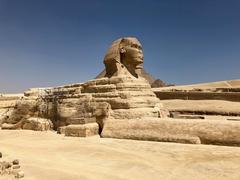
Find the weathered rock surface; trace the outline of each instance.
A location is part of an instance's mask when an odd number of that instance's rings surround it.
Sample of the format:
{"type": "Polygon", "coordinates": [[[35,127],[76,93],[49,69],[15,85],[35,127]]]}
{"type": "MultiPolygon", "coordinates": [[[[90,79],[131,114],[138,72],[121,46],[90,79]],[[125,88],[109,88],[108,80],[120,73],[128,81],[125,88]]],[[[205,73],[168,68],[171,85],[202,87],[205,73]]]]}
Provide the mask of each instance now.
{"type": "MultiPolygon", "coordinates": [[[[1,120],[0,124],[3,130],[4,129],[26,129],[38,131],[43,131],[52,129],[52,122],[45,116],[44,118],[42,111],[44,104],[44,103],[40,97],[44,93],[43,89],[36,88],[28,90],[23,94],[25,95],[17,96],[9,96],[8,99],[14,97],[14,103],[12,103],[12,106],[8,108],[6,113],[1,115],[1,120]]],[[[2,100],[1,97],[0,100],[2,100]]]]}
{"type": "Polygon", "coordinates": [[[52,89],[48,99],[48,109],[56,109],[55,114],[53,111],[47,114],[52,114],[53,125],[57,128],[66,126],[63,131],[59,129],[59,132],[63,132],[67,135],[74,134],[82,134],[80,131],[79,133],[66,133],[72,127],[74,132],[78,129],[81,131],[79,127],[82,125],[90,123],[99,123],[99,133],[103,127],[105,121],[110,118],[119,119],[137,118],[152,117],[152,118],[167,117],[169,113],[162,106],[159,100],[151,90],[150,86],[145,79],[128,76],[117,76],[119,77],[103,78],[89,81],[79,85],[77,92],[73,90],[75,87],[69,85],[52,89]],[[52,98],[55,95],[55,103],[52,98]],[[71,125],[80,125],[78,126],[69,126],[71,125]]]}
{"type": "Polygon", "coordinates": [[[0,94],[0,128],[1,126],[1,125],[5,119],[11,115],[13,109],[18,102],[23,96],[23,94],[0,94]]]}
{"type": "Polygon", "coordinates": [[[36,118],[32,117],[28,119],[23,123],[22,128],[22,129],[31,130],[40,131],[44,131],[51,130],[53,126],[51,120],[42,118],[36,118]]]}
{"type": "Polygon", "coordinates": [[[195,144],[208,144],[227,145],[240,146],[240,123],[232,121],[206,120],[193,120],[189,119],[185,120],[181,119],[159,118],[154,119],[142,119],[140,120],[136,119],[120,120],[116,121],[112,120],[106,121],[101,136],[107,138],[131,139],[170,142],[190,143],[195,144]]]}
{"type": "Polygon", "coordinates": [[[20,121],[15,124],[5,123],[2,124],[2,129],[23,129],[27,130],[44,131],[51,130],[53,126],[51,120],[37,117],[31,117],[27,119],[24,119],[20,121]]]}
{"type": "Polygon", "coordinates": [[[178,112],[182,114],[187,114],[206,115],[215,115],[236,116],[240,117],[240,102],[236,102],[219,100],[184,100],[174,99],[172,100],[162,100],[161,102],[163,103],[164,107],[168,109],[171,113],[174,112],[178,112]]]}
{"type": "Polygon", "coordinates": [[[65,135],[68,136],[81,137],[85,137],[97,135],[99,134],[99,125],[96,123],[86,123],[88,124],[78,125],[70,125],[66,126],[65,131],[65,135]]]}

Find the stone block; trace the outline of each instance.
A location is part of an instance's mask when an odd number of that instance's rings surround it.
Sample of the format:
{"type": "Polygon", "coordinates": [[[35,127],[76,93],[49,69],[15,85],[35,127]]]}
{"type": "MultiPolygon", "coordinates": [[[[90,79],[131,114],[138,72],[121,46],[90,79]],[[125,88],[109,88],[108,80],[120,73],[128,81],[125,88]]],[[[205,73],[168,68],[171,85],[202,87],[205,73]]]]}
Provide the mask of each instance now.
{"type": "Polygon", "coordinates": [[[83,117],[77,118],[72,117],[74,118],[69,118],[69,120],[67,120],[67,123],[75,125],[73,124],[85,124],[92,123],[96,122],[96,118],[95,117],[89,118],[91,117],[87,118],[83,117]]]}
{"type": "Polygon", "coordinates": [[[86,137],[91,136],[98,135],[99,129],[99,125],[96,123],[88,123],[90,124],[76,125],[70,125],[66,126],[65,131],[65,136],[82,137],[86,137]]]}
{"type": "Polygon", "coordinates": [[[33,118],[30,118],[23,122],[22,129],[32,130],[39,131],[44,131],[51,130],[53,126],[51,121],[48,119],[41,118],[37,118],[31,117],[33,118]]]}
{"type": "Polygon", "coordinates": [[[159,118],[144,118],[142,119],[134,119],[112,120],[108,120],[105,122],[103,130],[101,134],[102,137],[125,139],[146,140],[155,141],[170,142],[189,143],[200,144],[198,143],[206,144],[225,145],[236,146],[240,146],[240,122],[228,121],[209,120],[183,119],[159,118]]]}
{"type": "Polygon", "coordinates": [[[65,132],[66,126],[60,126],[62,127],[58,127],[57,132],[59,134],[65,134],[65,132]]]}

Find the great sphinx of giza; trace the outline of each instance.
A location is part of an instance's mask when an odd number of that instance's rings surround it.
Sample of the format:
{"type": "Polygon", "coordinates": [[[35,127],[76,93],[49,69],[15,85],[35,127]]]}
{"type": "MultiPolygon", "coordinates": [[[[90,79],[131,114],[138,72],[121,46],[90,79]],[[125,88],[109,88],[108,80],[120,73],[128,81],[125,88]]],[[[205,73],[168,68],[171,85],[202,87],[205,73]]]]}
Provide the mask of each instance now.
{"type": "Polygon", "coordinates": [[[106,54],[104,60],[106,71],[105,77],[88,81],[82,84],[62,87],[52,89],[53,95],[60,92],[63,96],[58,96],[58,101],[62,101],[58,105],[58,123],[54,122],[58,128],[62,129],[66,135],[73,136],[80,136],[83,126],[87,132],[87,130],[94,133],[88,133],[90,135],[103,132],[105,122],[109,120],[114,120],[114,121],[130,119],[155,118],[168,117],[168,111],[162,108],[160,101],[152,91],[150,85],[145,79],[140,77],[139,74],[141,72],[143,61],[143,57],[142,46],[136,38],[129,37],[131,38],[122,38],[113,42],[106,54]],[[70,109],[68,104],[72,104],[70,109]],[[94,132],[90,130],[94,128],[94,132]]]}
{"type": "Polygon", "coordinates": [[[143,69],[143,54],[142,47],[140,43],[137,39],[132,37],[127,37],[129,38],[121,38],[113,42],[109,49],[108,50],[105,56],[104,61],[106,72],[105,76],[109,78],[113,77],[114,76],[135,76],[133,77],[138,78],[140,77],[141,69],[143,69]]]}
{"type": "Polygon", "coordinates": [[[11,129],[24,127],[23,123],[32,116],[35,117],[50,119],[53,124],[54,128],[67,135],[72,136],[86,136],[101,133],[104,126],[104,122],[110,119],[118,120],[131,119],[154,118],[168,117],[168,111],[163,109],[160,103],[160,101],[152,91],[148,82],[140,76],[141,70],[143,67],[143,56],[142,47],[139,41],[136,38],[130,37],[115,40],[108,50],[105,56],[104,61],[106,72],[105,77],[88,81],[84,83],[64,86],[46,89],[33,89],[26,91],[22,103],[21,101],[5,122],[3,128],[7,128],[11,129]],[[14,125],[10,123],[14,121],[14,125]],[[25,109],[24,111],[20,109],[25,109]]]}
{"type": "Polygon", "coordinates": [[[143,64],[143,53],[141,44],[136,38],[130,37],[115,40],[108,50],[105,56],[104,61],[106,72],[104,77],[91,80],[84,83],[74,84],[51,88],[37,88],[26,91],[22,97],[17,101],[15,106],[0,120],[3,129],[20,129],[47,130],[51,128],[67,136],[77,136],[84,137],[88,136],[99,135],[104,138],[115,138],[173,142],[200,144],[240,145],[240,122],[228,121],[193,119],[179,119],[169,118],[168,110],[164,109],[160,101],[153,92],[148,82],[141,75],[143,64]]]}

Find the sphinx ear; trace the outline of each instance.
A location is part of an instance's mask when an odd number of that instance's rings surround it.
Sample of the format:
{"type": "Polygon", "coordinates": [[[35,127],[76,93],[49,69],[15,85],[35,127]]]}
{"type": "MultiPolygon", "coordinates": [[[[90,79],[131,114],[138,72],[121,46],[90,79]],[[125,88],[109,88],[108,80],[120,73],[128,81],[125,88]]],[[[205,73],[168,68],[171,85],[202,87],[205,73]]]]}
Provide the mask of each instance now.
{"type": "Polygon", "coordinates": [[[121,54],[126,53],[126,49],[125,48],[121,48],[120,51],[120,53],[123,53],[121,54]]]}

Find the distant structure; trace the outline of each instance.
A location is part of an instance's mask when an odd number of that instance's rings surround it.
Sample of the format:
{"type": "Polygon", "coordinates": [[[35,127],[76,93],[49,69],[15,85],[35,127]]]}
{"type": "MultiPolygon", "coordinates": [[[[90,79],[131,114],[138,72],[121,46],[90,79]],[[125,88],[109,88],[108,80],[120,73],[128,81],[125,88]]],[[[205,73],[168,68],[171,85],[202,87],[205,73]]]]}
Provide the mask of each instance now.
{"type": "MultiPolygon", "coordinates": [[[[165,87],[172,86],[176,86],[173,84],[168,84],[163,81],[159,79],[156,79],[143,68],[142,70],[141,68],[141,72],[140,76],[146,79],[151,86],[152,88],[165,87]]],[[[96,76],[96,79],[103,78],[105,76],[106,72],[105,68],[101,73],[96,76]]]]}
{"type": "MultiPolygon", "coordinates": [[[[141,69],[141,73],[140,76],[144,78],[148,81],[150,85],[155,81],[155,78],[148,73],[143,69],[141,69]]],[[[95,79],[97,79],[105,77],[106,73],[106,69],[105,68],[102,72],[97,75],[95,79]]]]}

